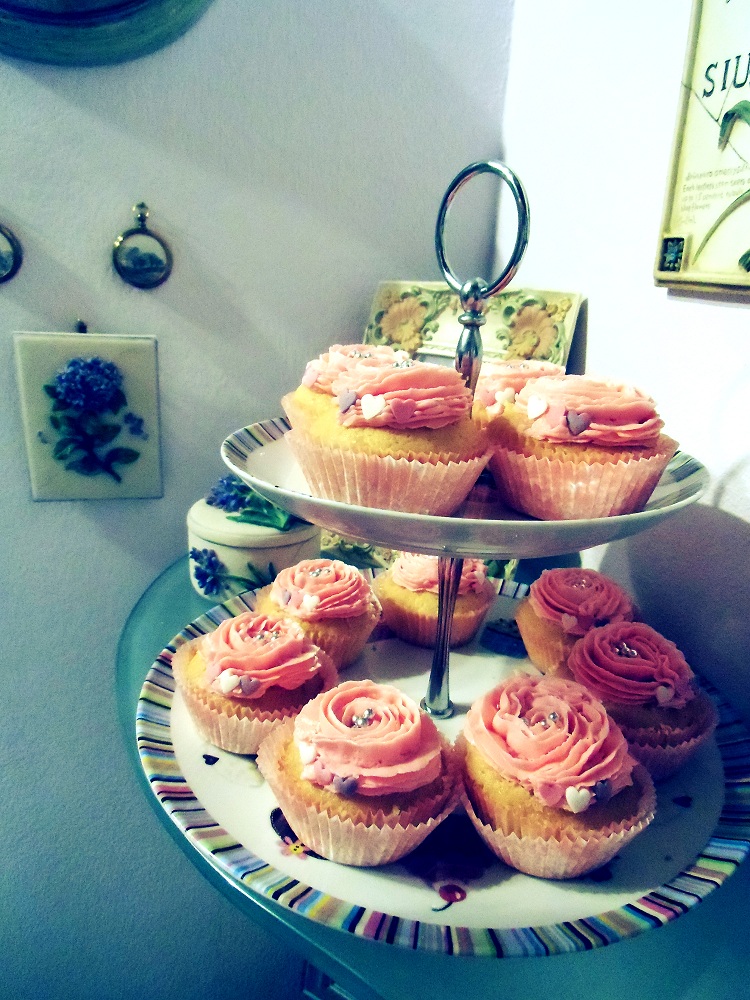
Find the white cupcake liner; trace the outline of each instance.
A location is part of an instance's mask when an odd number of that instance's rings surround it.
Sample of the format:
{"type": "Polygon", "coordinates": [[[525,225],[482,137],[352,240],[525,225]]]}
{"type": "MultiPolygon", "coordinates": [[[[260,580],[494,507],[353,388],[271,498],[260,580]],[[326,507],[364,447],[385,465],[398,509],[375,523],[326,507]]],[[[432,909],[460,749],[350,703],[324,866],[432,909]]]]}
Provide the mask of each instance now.
{"type": "Polygon", "coordinates": [[[633,513],[643,508],[654,490],[673,452],[664,451],[652,456],[609,463],[590,463],[531,456],[499,447],[491,455],[488,466],[506,503],[514,509],[544,520],[588,519],[633,513]]]}
{"type": "Polygon", "coordinates": [[[436,516],[447,516],[453,513],[465,499],[489,460],[489,452],[481,456],[463,461],[442,461],[425,456],[423,460],[373,455],[320,445],[310,440],[297,430],[292,430],[284,437],[297,460],[313,496],[360,506],[436,516]]]}
{"type": "Polygon", "coordinates": [[[635,816],[598,831],[593,831],[585,837],[564,835],[560,838],[521,837],[514,833],[506,834],[488,825],[477,815],[465,789],[462,792],[461,799],[466,812],[477,832],[491,850],[508,865],[526,874],[542,878],[562,880],[579,877],[607,863],[651,823],[654,817],[656,806],[656,795],[653,782],[643,767],[638,765],[643,789],[635,816]]]}
{"type": "Polygon", "coordinates": [[[258,750],[257,765],[272,791],[287,822],[301,842],[321,856],[338,863],[359,867],[376,867],[396,861],[414,850],[455,809],[458,799],[458,780],[454,780],[452,793],[432,818],[425,822],[390,825],[381,813],[376,823],[368,824],[329,815],[303,803],[295,793],[294,784],[279,777],[275,763],[284,746],[292,738],[293,722],[289,721],[274,729],[258,750]]]}

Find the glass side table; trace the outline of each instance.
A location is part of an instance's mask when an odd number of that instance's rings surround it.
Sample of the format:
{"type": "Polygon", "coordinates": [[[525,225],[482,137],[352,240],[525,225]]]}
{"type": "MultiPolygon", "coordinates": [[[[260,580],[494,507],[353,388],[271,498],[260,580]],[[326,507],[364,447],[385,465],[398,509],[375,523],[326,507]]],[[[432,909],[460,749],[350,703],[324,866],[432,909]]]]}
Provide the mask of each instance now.
{"type": "Polygon", "coordinates": [[[750,865],[743,863],[727,882],[684,916],[659,928],[657,933],[645,933],[610,946],[551,957],[501,958],[415,952],[402,946],[364,939],[308,919],[215,870],[178,830],[153,796],[139,758],[135,737],[136,708],[145,677],[158,653],[191,621],[208,611],[211,603],[199,597],[190,585],[187,555],[168,567],[147,589],[131,612],[122,632],[117,654],[116,673],[118,708],[124,738],[138,783],[178,846],[211,884],[260,927],[280,938],[324,975],[311,977],[316,991],[329,990],[329,996],[349,995],[357,1000],[410,1000],[449,997],[470,993],[515,997],[540,991],[563,998],[581,995],[597,996],[597,1000],[622,1000],[622,970],[627,969],[630,989],[637,990],[641,1000],[724,1000],[744,994],[750,973],[750,959],[743,930],[747,922],[746,902],[750,888],[750,865]]]}

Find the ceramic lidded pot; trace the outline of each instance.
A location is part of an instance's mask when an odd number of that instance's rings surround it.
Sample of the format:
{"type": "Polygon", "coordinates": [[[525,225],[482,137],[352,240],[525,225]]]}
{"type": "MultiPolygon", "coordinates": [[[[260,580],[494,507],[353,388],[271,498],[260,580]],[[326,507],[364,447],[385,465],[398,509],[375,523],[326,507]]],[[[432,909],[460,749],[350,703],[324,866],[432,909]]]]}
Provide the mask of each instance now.
{"type": "Polygon", "coordinates": [[[279,571],[304,559],[316,558],[320,555],[321,532],[319,527],[285,514],[264,501],[233,477],[224,477],[207,497],[196,502],[189,510],[187,520],[190,576],[194,589],[202,596],[217,602],[247,590],[256,589],[272,582],[279,571]],[[274,527],[275,522],[284,527],[274,527]]]}

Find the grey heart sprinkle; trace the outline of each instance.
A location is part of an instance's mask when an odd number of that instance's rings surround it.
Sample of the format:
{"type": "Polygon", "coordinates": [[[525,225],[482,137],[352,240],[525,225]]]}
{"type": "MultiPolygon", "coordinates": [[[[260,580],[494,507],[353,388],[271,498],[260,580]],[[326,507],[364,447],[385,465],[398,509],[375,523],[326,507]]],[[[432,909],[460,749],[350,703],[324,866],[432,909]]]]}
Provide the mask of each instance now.
{"type": "Polygon", "coordinates": [[[345,412],[356,402],[357,396],[356,392],[352,390],[347,390],[337,397],[337,402],[341,413],[345,412]]]}
{"type": "Polygon", "coordinates": [[[566,421],[571,434],[575,436],[579,435],[589,427],[592,421],[592,415],[585,412],[579,413],[575,411],[569,410],[566,413],[566,421]]]}

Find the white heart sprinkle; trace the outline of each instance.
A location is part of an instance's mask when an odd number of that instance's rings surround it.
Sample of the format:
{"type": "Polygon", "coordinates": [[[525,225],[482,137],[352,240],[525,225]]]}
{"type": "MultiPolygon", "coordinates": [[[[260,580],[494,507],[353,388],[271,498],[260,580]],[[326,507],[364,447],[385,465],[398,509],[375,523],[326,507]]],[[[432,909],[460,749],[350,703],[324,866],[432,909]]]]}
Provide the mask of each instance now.
{"type": "Polygon", "coordinates": [[[663,706],[668,704],[673,700],[674,694],[673,689],[665,685],[660,685],[655,692],[656,699],[658,704],[663,706]]]}
{"type": "Polygon", "coordinates": [[[302,599],[300,607],[306,611],[313,611],[320,603],[320,599],[317,595],[305,594],[302,599]]]}
{"type": "Polygon", "coordinates": [[[240,684],[240,677],[226,670],[219,674],[218,683],[220,690],[225,694],[230,692],[240,684]]]}
{"type": "Polygon", "coordinates": [[[537,395],[531,395],[528,400],[527,405],[527,412],[529,419],[534,420],[543,415],[549,408],[546,400],[537,395]]]}
{"type": "Polygon", "coordinates": [[[364,419],[369,420],[381,413],[385,407],[385,399],[381,396],[375,396],[371,394],[364,394],[361,399],[361,409],[364,419]]]}
{"type": "Polygon", "coordinates": [[[298,745],[298,751],[302,764],[306,766],[312,763],[316,755],[315,747],[311,743],[301,742],[298,745]]]}
{"type": "Polygon", "coordinates": [[[502,404],[511,403],[515,401],[516,394],[514,389],[511,387],[506,387],[506,388],[495,393],[495,401],[502,404]]]}
{"type": "Polygon", "coordinates": [[[566,790],[566,800],[568,805],[573,813],[579,813],[585,810],[589,805],[592,798],[592,794],[590,790],[586,788],[580,788],[568,787],[566,790]]]}

